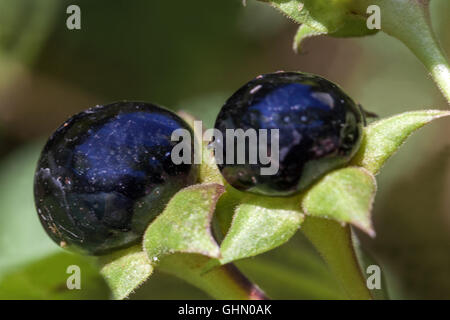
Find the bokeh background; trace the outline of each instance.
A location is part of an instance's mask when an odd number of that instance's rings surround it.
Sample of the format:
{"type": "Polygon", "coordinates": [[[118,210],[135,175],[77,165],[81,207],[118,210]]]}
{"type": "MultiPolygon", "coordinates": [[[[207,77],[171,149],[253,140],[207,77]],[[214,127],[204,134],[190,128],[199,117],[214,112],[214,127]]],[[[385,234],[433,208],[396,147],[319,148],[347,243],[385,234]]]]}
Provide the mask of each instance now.
{"type": "MultiPolygon", "coordinates": [[[[338,39],[321,37],[306,41],[302,54],[295,55],[290,46],[297,26],[267,5],[251,0],[244,7],[241,0],[197,0],[193,1],[119,0],[0,0],[0,298],[100,298],[103,284],[94,275],[82,293],[64,293],[60,283],[65,284],[64,266],[69,260],[83,265],[80,257],[62,253],[45,235],[39,224],[33,203],[32,184],[36,161],[45,140],[66,118],[91,106],[124,99],[150,101],[174,110],[188,111],[211,126],[222,104],[239,87],[259,74],[282,70],[297,70],[316,73],[337,83],[367,109],[383,117],[406,111],[428,108],[444,109],[449,108],[422,65],[401,43],[381,33],[367,38],[338,39]],[[81,6],[81,30],[68,30],[66,9],[71,3],[81,6]]],[[[397,299],[450,299],[450,120],[439,120],[415,134],[387,164],[378,178],[379,188],[374,209],[374,219],[377,236],[374,240],[360,235],[364,245],[379,262],[388,282],[390,297],[397,299]]],[[[295,299],[332,299],[342,297],[337,285],[319,257],[299,233],[287,244],[266,254],[239,262],[239,267],[274,298],[295,299]]],[[[203,293],[175,278],[157,273],[131,297],[160,299],[207,298],[203,293]]],[[[450,53],[450,0],[432,0],[431,7],[433,26],[446,51],[450,53]]]]}

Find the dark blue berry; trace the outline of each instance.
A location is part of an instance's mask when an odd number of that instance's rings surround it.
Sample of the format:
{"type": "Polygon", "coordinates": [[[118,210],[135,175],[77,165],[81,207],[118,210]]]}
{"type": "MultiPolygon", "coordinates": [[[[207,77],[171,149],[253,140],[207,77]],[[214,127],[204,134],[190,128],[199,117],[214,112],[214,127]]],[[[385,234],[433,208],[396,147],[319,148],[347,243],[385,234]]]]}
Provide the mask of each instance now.
{"type": "MultiPolygon", "coordinates": [[[[222,147],[224,163],[226,158],[226,129],[279,129],[279,171],[274,175],[262,175],[260,170],[263,165],[258,157],[258,164],[249,164],[249,145],[247,140],[246,147],[246,164],[229,163],[219,164],[219,168],[226,181],[237,189],[270,196],[288,196],[305,189],[325,173],[347,163],[356,152],[360,144],[364,119],[359,106],[337,86],[328,80],[315,75],[293,72],[281,72],[259,76],[245,85],[232,95],[222,108],[216,120],[215,127],[223,133],[223,141],[216,141],[216,147],[222,147]]],[[[236,138],[230,144],[238,148],[236,138]]],[[[269,145],[267,149],[270,150],[270,138],[268,138],[269,145]]]]}
{"type": "Polygon", "coordinates": [[[126,247],[138,241],[148,225],[164,208],[170,198],[183,187],[195,183],[198,169],[196,165],[185,164],[175,165],[171,159],[171,150],[178,143],[171,141],[172,131],[181,128],[191,131],[190,127],[176,114],[152,104],[133,102],[120,102],[93,108],[75,115],[58,128],[54,134],[50,137],[41,154],[36,171],[34,189],[36,206],[41,223],[51,238],[59,244],[87,254],[104,254],[116,249],[126,247]]]}

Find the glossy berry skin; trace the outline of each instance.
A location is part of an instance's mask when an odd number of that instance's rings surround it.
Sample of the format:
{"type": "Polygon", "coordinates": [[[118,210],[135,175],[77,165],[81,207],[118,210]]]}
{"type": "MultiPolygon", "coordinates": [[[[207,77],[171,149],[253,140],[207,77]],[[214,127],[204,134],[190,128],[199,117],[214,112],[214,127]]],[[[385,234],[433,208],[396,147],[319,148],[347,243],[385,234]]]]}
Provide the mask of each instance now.
{"type": "Polygon", "coordinates": [[[171,159],[171,151],[176,142],[171,141],[172,131],[182,128],[192,132],[189,126],[176,114],[152,104],[133,102],[119,102],[103,106],[98,106],[75,115],[58,128],[49,139],[41,154],[35,175],[34,191],[35,203],[41,223],[51,238],[60,245],[87,254],[99,255],[134,244],[141,238],[147,226],[164,208],[170,198],[183,187],[195,183],[198,169],[196,165],[183,164],[175,165],[171,159]]]}
{"type": "MultiPolygon", "coordinates": [[[[249,164],[249,160],[243,164],[218,164],[219,168],[224,178],[235,188],[244,191],[271,196],[289,196],[305,189],[328,171],[348,163],[359,147],[362,133],[364,118],[359,106],[337,86],[328,80],[311,74],[292,72],[280,72],[260,76],[244,85],[228,99],[216,119],[215,126],[223,135],[223,141],[215,141],[216,147],[221,147],[223,151],[223,159],[226,159],[226,148],[227,142],[226,129],[279,129],[279,171],[273,175],[261,175],[260,170],[262,166],[259,156],[257,164],[249,164]]],[[[248,141],[245,146],[248,160],[248,141]]],[[[237,140],[231,142],[237,149],[237,140]]],[[[270,139],[267,150],[270,150],[270,139]]]]}

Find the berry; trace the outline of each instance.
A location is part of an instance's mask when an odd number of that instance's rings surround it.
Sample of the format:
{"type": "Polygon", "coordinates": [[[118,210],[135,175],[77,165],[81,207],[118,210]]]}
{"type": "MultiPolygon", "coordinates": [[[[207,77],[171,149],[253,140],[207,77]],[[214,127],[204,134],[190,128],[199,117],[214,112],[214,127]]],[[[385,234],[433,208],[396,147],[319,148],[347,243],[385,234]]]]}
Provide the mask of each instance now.
{"type": "MultiPolygon", "coordinates": [[[[222,134],[222,140],[215,140],[215,148],[223,149],[223,165],[219,162],[218,166],[226,181],[239,190],[271,196],[289,196],[306,188],[328,171],[348,163],[359,147],[363,128],[364,117],[359,106],[336,85],[325,79],[315,75],[293,72],[281,72],[260,76],[243,86],[227,100],[216,119],[215,126],[222,134]],[[279,154],[278,171],[272,175],[262,175],[260,169],[270,165],[262,164],[259,157],[256,164],[249,164],[249,143],[244,144],[246,160],[244,164],[226,162],[227,143],[234,146],[235,151],[238,147],[236,138],[229,137],[235,141],[227,141],[226,129],[256,129],[268,129],[268,150],[270,151],[271,133],[270,129],[279,129],[279,154]]],[[[254,144],[259,155],[259,145],[254,144]]]]}
{"type": "Polygon", "coordinates": [[[152,104],[133,102],[120,102],[102,106],[98,106],[80,113],[72,117],[56,130],[46,144],[41,154],[36,171],[34,187],[35,203],[41,223],[51,238],[60,245],[83,253],[96,255],[105,253],[134,244],[140,239],[149,223],[162,211],[170,198],[183,187],[195,183],[198,169],[196,165],[185,164],[175,165],[171,159],[171,149],[178,143],[171,141],[172,132],[180,128],[192,131],[187,123],[174,113],[152,104]]]}

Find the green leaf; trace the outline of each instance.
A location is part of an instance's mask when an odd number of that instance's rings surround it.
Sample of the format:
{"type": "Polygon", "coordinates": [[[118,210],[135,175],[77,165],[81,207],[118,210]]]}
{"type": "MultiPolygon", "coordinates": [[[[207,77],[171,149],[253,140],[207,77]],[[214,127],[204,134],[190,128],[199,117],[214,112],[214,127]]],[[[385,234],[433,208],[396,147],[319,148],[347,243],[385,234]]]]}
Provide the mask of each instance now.
{"type": "Polygon", "coordinates": [[[231,225],[235,211],[241,202],[241,199],[246,195],[232,187],[228,184],[225,184],[225,188],[226,192],[221,196],[216,206],[215,217],[217,221],[218,227],[218,231],[220,231],[220,240],[222,240],[228,231],[231,225]]]}
{"type": "Polygon", "coordinates": [[[159,261],[158,266],[162,271],[167,272],[184,280],[205,291],[213,297],[221,299],[260,299],[265,296],[259,289],[250,282],[233,266],[229,264],[225,266],[211,267],[220,257],[220,250],[211,232],[211,220],[218,199],[225,190],[224,186],[217,184],[202,184],[185,188],[174,196],[162,214],[149,226],[144,237],[144,248],[151,261],[159,261]]]}
{"type": "Polygon", "coordinates": [[[381,168],[388,158],[391,157],[404,142],[413,132],[433,120],[443,117],[450,116],[450,111],[438,110],[422,110],[403,113],[389,118],[382,119],[371,124],[365,128],[364,134],[360,149],[352,161],[353,165],[362,166],[374,174],[378,173],[381,168]]]}
{"type": "Polygon", "coordinates": [[[369,30],[366,26],[366,19],[360,16],[348,14],[342,24],[340,28],[333,32],[329,33],[323,30],[315,29],[309,25],[303,23],[299,28],[294,39],[293,50],[297,53],[301,52],[301,45],[303,41],[309,38],[316,36],[323,35],[327,35],[335,37],[358,37],[375,34],[379,31],[376,29],[369,30]]]}
{"type": "Polygon", "coordinates": [[[294,38],[293,48],[294,52],[299,53],[301,50],[301,43],[306,39],[315,36],[326,34],[326,32],[318,30],[315,29],[306,24],[302,24],[298,29],[298,30],[294,38]]]}
{"type": "Polygon", "coordinates": [[[376,191],[376,181],[372,174],[363,168],[355,167],[349,167],[336,170],[328,174],[316,183],[305,195],[302,202],[302,206],[305,214],[308,215],[336,220],[342,223],[350,223],[354,225],[372,236],[375,235],[370,216],[372,205],[376,191]]]}
{"type": "Polygon", "coordinates": [[[289,18],[300,24],[306,24],[315,30],[328,33],[336,31],[342,23],[342,18],[346,11],[346,0],[269,0],[270,4],[279,10],[289,18]]]}
{"type": "Polygon", "coordinates": [[[275,248],[288,241],[295,233],[299,228],[303,220],[303,215],[298,209],[298,198],[269,198],[250,195],[245,195],[241,203],[237,207],[230,227],[221,245],[221,253],[222,257],[219,261],[223,264],[231,262],[240,259],[257,255],[275,248]]]}
{"type": "Polygon", "coordinates": [[[220,251],[218,246],[212,235],[210,226],[213,213],[218,199],[224,191],[224,186],[217,184],[201,184],[188,187],[180,191],[171,199],[166,208],[149,226],[144,236],[144,248],[151,261],[156,261],[165,255],[177,252],[194,253],[198,253],[207,256],[217,258],[220,256],[220,251]]]}
{"type": "Polygon", "coordinates": [[[265,0],[288,17],[301,25],[294,39],[294,50],[299,52],[300,45],[303,40],[310,37],[325,34],[336,37],[350,37],[370,35],[375,33],[379,30],[369,30],[366,25],[366,20],[364,16],[354,14],[350,6],[351,1],[347,0],[265,0]]]}
{"type": "Polygon", "coordinates": [[[145,252],[144,253],[139,245],[135,247],[120,251],[108,256],[100,257],[103,265],[101,272],[112,292],[113,298],[118,300],[126,298],[149,278],[153,271],[153,267],[145,252]]]}
{"type": "Polygon", "coordinates": [[[85,257],[64,252],[59,252],[25,266],[16,268],[1,279],[0,284],[0,299],[43,299],[47,300],[62,299],[108,299],[110,295],[109,289],[92,258],[85,257]],[[80,282],[80,290],[76,289],[69,290],[67,284],[72,284],[70,277],[75,275],[75,271],[68,269],[69,266],[75,266],[79,267],[80,282]]]}

